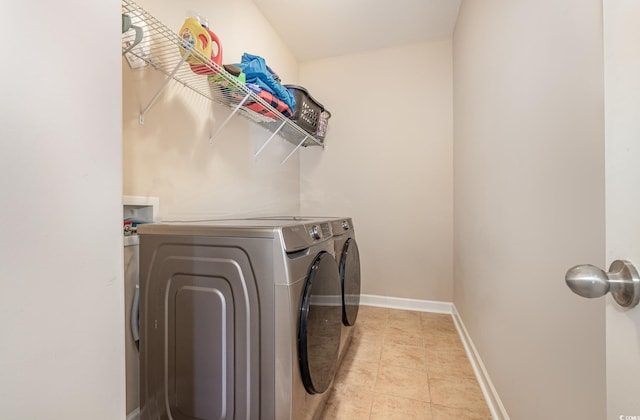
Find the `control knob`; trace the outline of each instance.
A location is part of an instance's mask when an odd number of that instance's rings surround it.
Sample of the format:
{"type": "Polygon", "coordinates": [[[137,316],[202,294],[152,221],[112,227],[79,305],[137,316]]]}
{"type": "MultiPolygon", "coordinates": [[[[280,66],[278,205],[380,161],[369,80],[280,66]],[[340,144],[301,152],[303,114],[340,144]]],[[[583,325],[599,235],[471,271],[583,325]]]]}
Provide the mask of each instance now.
{"type": "Polygon", "coordinates": [[[321,234],[320,229],[318,225],[313,225],[310,231],[310,235],[312,239],[317,240],[321,239],[321,234]]]}

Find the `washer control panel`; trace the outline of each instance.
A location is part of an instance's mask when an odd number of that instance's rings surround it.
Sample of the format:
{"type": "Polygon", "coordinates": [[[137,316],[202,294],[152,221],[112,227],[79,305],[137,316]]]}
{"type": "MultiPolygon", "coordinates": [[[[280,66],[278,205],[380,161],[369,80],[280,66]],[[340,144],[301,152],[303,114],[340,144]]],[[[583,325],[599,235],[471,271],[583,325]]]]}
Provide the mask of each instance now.
{"type": "Polygon", "coordinates": [[[331,239],[334,233],[331,222],[319,221],[305,224],[298,224],[282,227],[282,233],[286,252],[294,252],[320,243],[331,239]]]}
{"type": "Polygon", "coordinates": [[[323,223],[325,222],[317,224],[307,225],[309,235],[313,241],[315,241],[332,237],[333,233],[332,232],[330,223],[323,223]]]}
{"type": "Polygon", "coordinates": [[[312,239],[317,240],[321,239],[322,237],[321,231],[319,226],[317,225],[313,225],[310,230],[310,232],[309,232],[312,239]]]}

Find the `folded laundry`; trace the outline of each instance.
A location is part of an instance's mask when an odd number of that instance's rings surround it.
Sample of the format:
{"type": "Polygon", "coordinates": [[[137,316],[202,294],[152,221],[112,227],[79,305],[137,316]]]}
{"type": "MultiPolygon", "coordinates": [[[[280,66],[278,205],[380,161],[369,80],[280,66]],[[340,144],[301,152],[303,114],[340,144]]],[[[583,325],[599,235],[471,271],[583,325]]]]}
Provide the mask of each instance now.
{"type": "Polygon", "coordinates": [[[274,75],[267,66],[264,58],[254,55],[248,53],[244,53],[240,64],[237,64],[246,75],[246,82],[256,84],[262,89],[272,94],[287,105],[290,109],[294,109],[295,105],[295,100],[292,94],[281,84],[274,78],[274,75]]]}
{"type": "MultiPolygon", "coordinates": [[[[280,100],[270,93],[265,90],[258,93],[258,96],[263,99],[271,106],[281,113],[284,117],[291,117],[292,115],[291,110],[287,104],[280,100]]],[[[276,118],[276,114],[266,108],[261,104],[257,102],[253,102],[245,105],[250,109],[263,115],[272,118],[276,118]]]]}

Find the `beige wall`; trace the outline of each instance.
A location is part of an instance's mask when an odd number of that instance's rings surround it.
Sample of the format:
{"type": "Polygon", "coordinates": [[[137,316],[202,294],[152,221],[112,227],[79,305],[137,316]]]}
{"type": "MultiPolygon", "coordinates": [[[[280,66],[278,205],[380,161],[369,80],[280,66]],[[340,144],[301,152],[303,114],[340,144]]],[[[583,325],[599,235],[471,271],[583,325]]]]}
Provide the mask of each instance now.
{"type": "Polygon", "coordinates": [[[521,420],[574,418],[600,420],[605,418],[604,300],[589,300],[573,295],[564,283],[564,272],[577,263],[604,264],[604,168],[602,3],[598,0],[529,1],[465,0],[460,11],[453,42],[454,69],[455,265],[454,300],[511,418],[521,420]]]}
{"type": "Polygon", "coordinates": [[[0,15],[0,32],[4,38],[16,40],[9,56],[5,56],[0,85],[0,166],[2,170],[0,181],[0,309],[0,417],[8,419],[37,419],[60,420],[87,418],[102,420],[124,419],[125,414],[123,273],[121,203],[121,88],[118,20],[121,6],[119,1],[81,2],[66,0],[48,2],[28,1],[4,3],[0,15]]]}
{"type": "Polygon", "coordinates": [[[303,63],[300,67],[300,81],[333,115],[330,120],[325,152],[319,155],[312,150],[303,150],[301,157],[301,209],[303,214],[326,215],[348,215],[354,218],[362,262],[363,294],[441,301],[452,301],[452,90],[451,41],[412,45],[303,63]]]}
{"type": "MultiPolygon", "coordinates": [[[[617,259],[628,259],[638,267],[640,263],[640,216],[637,210],[640,205],[640,187],[638,183],[640,176],[640,151],[638,140],[640,136],[640,55],[637,50],[640,43],[640,2],[633,0],[604,0],[605,79],[605,96],[607,219],[606,255],[608,264],[617,259]]],[[[640,375],[640,307],[625,311],[608,296],[606,312],[607,358],[607,419],[613,419],[640,414],[640,399],[638,395],[638,379],[640,375]]]]}
{"type": "MultiPolygon", "coordinates": [[[[156,196],[160,198],[160,217],[164,219],[181,219],[298,213],[299,206],[299,155],[295,155],[281,167],[280,163],[295,146],[278,138],[271,142],[264,152],[254,159],[254,155],[271,134],[246,119],[235,117],[211,145],[208,140],[231,111],[213,103],[173,82],[146,115],[144,126],[138,123],[139,110],[144,108],[163,80],[163,75],[151,69],[131,70],[123,59],[124,193],[128,195],[156,196]]],[[[211,29],[218,35],[223,46],[223,63],[238,63],[243,52],[261,55],[286,83],[297,83],[298,63],[251,1],[219,1],[157,2],[146,0],[138,3],[166,25],[178,32],[189,9],[209,19],[211,29]]],[[[315,148],[314,153],[321,154],[321,149],[315,148]]]]}

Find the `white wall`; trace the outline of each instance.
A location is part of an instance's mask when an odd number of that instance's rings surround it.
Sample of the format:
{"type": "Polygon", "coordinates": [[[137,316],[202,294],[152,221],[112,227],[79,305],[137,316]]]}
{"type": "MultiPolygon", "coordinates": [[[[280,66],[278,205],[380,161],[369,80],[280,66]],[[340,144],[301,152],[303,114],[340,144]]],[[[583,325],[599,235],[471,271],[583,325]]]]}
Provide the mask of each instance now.
{"type": "MultiPolygon", "coordinates": [[[[281,167],[280,163],[295,146],[278,138],[273,141],[256,160],[253,156],[271,133],[244,119],[235,117],[210,146],[208,139],[231,111],[213,103],[173,82],[146,115],[144,125],[138,124],[138,115],[155,93],[164,77],[153,69],[131,70],[123,59],[124,181],[124,192],[129,195],[156,196],[160,198],[160,217],[166,219],[180,219],[258,215],[293,214],[299,211],[299,157],[297,153],[281,167]]],[[[187,11],[192,10],[209,19],[211,29],[219,36],[223,47],[223,63],[238,63],[244,51],[264,57],[271,68],[279,74],[284,83],[297,83],[298,63],[251,1],[215,1],[157,2],[146,0],[137,3],[177,33],[184,22],[187,11]]],[[[321,149],[316,148],[315,153],[321,153],[321,149]]]]}
{"type": "Polygon", "coordinates": [[[3,419],[61,419],[88,418],[109,420],[125,418],[124,367],[121,177],[121,88],[119,43],[120,3],[114,0],[87,3],[68,0],[53,2],[29,1],[4,3],[0,19],[0,33],[13,45],[4,57],[0,93],[0,165],[2,172],[0,179],[0,320],[0,404],[3,419]]]}
{"type": "MultiPolygon", "coordinates": [[[[606,246],[607,264],[617,259],[628,259],[640,267],[640,216],[637,210],[640,205],[640,188],[637,183],[640,178],[640,149],[638,140],[640,136],[640,54],[637,49],[640,44],[640,3],[633,0],[604,0],[605,79],[605,109],[607,218],[606,246]]],[[[607,358],[607,419],[617,419],[621,416],[640,415],[640,399],[638,395],[638,378],[640,374],[640,307],[625,311],[609,297],[607,301],[606,314],[607,358]]]]}
{"type": "Polygon", "coordinates": [[[301,209],[303,214],[353,216],[362,262],[362,292],[366,294],[440,301],[452,301],[452,193],[452,56],[450,40],[406,46],[301,63],[300,81],[333,115],[329,121],[325,152],[319,155],[312,150],[303,150],[301,157],[301,209]]]}
{"type": "Polygon", "coordinates": [[[460,12],[453,40],[455,209],[454,224],[454,302],[469,331],[511,419],[521,420],[574,418],[600,420],[605,418],[605,393],[604,301],[583,299],[571,293],[563,281],[567,268],[582,262],[602,266],[605,257],[603,79],[602,4],[600,0],[488,1],[464,0],[460,12]]]}

